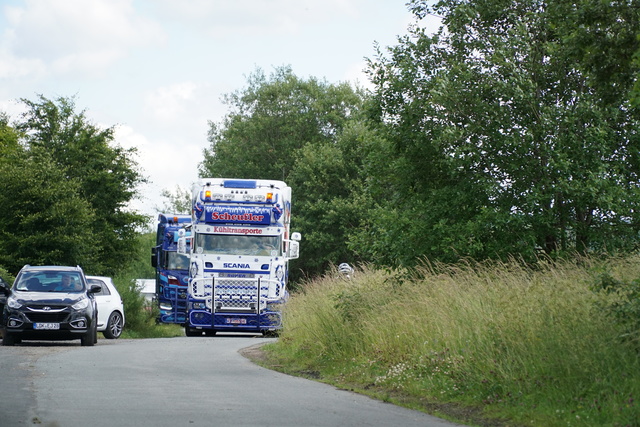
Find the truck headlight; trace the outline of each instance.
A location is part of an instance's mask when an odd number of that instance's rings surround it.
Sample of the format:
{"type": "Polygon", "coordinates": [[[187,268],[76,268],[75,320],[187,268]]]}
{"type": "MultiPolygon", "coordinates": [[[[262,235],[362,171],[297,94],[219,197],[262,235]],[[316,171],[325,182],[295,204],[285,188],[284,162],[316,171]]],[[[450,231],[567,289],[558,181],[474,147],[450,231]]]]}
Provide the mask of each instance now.
{"type": "Polygon", "coordinates": [[[194,302],[193,305],[193,309],[200,310],[204,310],[206,307],[206,303],[204,302],[194,302]]]}

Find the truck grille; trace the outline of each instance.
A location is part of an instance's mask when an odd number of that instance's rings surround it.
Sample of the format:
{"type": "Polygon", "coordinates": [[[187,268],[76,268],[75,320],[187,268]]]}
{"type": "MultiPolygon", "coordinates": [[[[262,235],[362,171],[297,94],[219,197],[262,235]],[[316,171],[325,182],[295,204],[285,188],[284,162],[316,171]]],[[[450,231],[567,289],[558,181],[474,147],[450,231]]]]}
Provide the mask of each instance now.
{"type": "Polygon", "coordinates": [[[198,279],[193,279],[190,283],[190,291],[193,297],[205,300],[208,308],[217,311],[234,311],[238,312],[249,311],[255,312],[258,308],[262,311],[266,308],[268,302],[278,302],[282,297],[282,292],[281,285],[277,281],[243,278],[202,278],[198,279]],[[260,288],[258,293],[258,285],[260,288]]]}
{"type": "Polygon", "coordinates": [[[257,307],[258,297],[258,286],[260,286],[260,308],[266,307],[266,298],[268,294],[268,286],[261,285],[259,281],[251,280],[236,280],[223,279],[221,280],[216,280],[214,284],[214,304],[218,309],[225,310],[251,310],[255,311],[257,307]]]}

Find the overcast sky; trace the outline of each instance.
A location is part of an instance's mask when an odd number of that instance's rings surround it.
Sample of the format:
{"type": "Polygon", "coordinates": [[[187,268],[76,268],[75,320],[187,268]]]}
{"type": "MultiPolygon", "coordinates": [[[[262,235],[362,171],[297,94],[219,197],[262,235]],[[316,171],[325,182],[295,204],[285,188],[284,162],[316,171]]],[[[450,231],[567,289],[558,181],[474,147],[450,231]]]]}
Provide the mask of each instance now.
{"type": "Polygon", "coordinates": [[[278,66],[290,66],[299,78],[315,77],[333,83],[348,81],[367,86],[368,82],[364,74],[365,58],[375,57],[375,41],[382,46],[396,45],[397,36],[404,35],[413,18],[402,0],[0,0],[0,110],[16,117],[20,110],[19,98],[35,100],[38,93],[52,100],[59,96],[75,98],[77,111],[86,110],[87,119],[102,127],[116,126],[116,144],[139,149],[137,160],[151,184],[141,188],[144,198],[133,206],[146,214],[154,215],[163,202],[159,195],[161,189],[189,188],[197,178],[197,166],[203,157],[202,151],[207,145],[208,121],[220,122],[227,110],[220,100],[222,95],[245,88],[248,74],[260,68],[268,75],[278,66]]]}

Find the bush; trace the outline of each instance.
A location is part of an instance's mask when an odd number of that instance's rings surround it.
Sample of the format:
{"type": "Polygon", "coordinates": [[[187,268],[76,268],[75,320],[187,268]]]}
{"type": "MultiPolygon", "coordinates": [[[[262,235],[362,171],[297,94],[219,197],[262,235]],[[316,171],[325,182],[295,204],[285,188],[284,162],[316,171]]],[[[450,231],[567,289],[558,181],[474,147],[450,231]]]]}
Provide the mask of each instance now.
{"type": "Polygon", "coordinates": [[[114,278],[114,282],[122,298],[125,312],[125,325],[123,333],[123,338],[149,338],[183,336],[184,332],[182,326],[178,325],[171,325],[157,324],[156,320],[158,316],[158,309],[155,305],[149,304],[136,285],[136,280],[125,276],[119,276],[114,278]]]}
{"type": "Polygon", "coordinates": [[[624,341],[630,342],[635,346],[636,350],[640,351],[640,279],[635,279],[631,281],[620,280],[613,277],[607,272],[601,274],[597,279],[593,287],[596,292],[604,292],[609,298],[603,299],[602,308],[609,316],[623,328],[623,332],[620,337],[624,341]]]}

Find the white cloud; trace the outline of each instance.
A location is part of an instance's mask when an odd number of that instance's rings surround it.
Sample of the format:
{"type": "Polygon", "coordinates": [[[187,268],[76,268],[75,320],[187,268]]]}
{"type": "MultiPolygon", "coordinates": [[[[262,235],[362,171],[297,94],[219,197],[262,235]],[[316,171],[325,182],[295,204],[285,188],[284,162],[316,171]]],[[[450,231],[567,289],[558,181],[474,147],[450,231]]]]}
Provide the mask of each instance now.
{"type": "Polygon", "coordinates": [[[362,62],[355,63],[348,67],[344,77],[344,80],[356,85],[361,88],[372,89],[373,87],[369,79],[369,76],[364,72],[367,67],[367,63],[363,60],[362,62]]]}
{"type": "Polygon", "coordinates": [[[46,72],[46,67],[42,60],[35,58],[19,58],[14,56],[12,52],[0,45],[0,79],[11,78],[19,78],[29,76],[43,76],[46,72]]]}
{"type": "MultiPolygon", "coordinates": [[[[205,139],[204,135],[201,142],[190,137],[188,129],[184,129],[180,139],[163,136],[163,132],[154,133],[155,136],[147,137],[151,132],[125,125],[116,126],[115,139],[116,143],[125,148],[137,148],[137,161],[144,169],[143,174],[149,178],[149,183],[141,187],[140,199],[132,203],[130,207],[146,214],[155,215],[155,209],[162,205],[161,191],[165,189],[173,190],[178,186],[187,190],[197,178],[197,166],[202,157],[203,142],[205,139]]],[[[174,137],[178,132],[174,130],[168,133],[174,137]]]]}
{"type": "Polygon", "coordinates": [[[156,0],[155,4],[158,8],[157,13],[165,18],[170,17],[174,20],[190,27],[199,27],[201,31],[212,36],[221,38],[250,37],[263,37],[271,35],[287,35],[291,36],[299,33],[307,26],[321,23],[326,24],[337,17],[357,17],[360,9],[375,6],[370,0],[253,0],[231,1],[191,0],[187,3],[181,0],[156,0]]]}
{"type": "Polygon", "coordinates": [[[193,102],[198,87],[196,83],[192,82],[182,82],[168,86],[157,88],[147,95],[145,103],[147,109],[157,120],[174,120],[185,115],[186,110],[189,108],[189,104],[193,102]]]}
{"type": "Polygon", "coordinates": [[[208,121],[216,121],[222,118],[227,111],[220,98],[220,94],[226,89],[213,84],[200,82],[186,81],[156,88],[146,93],[144,97],[144,120],[149,128],[153,127],[160,136],[165,139],[162,135],[174,135],[172,142],[196,143],[203,148],[207,141],[208,121]]]}
{"type": "Polygon", "coordinates": [[[132,5],[132,0],[75,0],[53,1],[25,0],[23,8],[14,7],[5,9],[6,20],[10,27],[4,31],[3,49],[9,52],[14,58],[32,66],[33,72],[40,70],[39,61],[49,65],[54,73],[66,73],[78,71],[100,72],[118,60],[125,57],[132,49],[164,42],[165,36],[163,30],[157,23],[137,15],[132,5]]]}
{"type": "MultiPolygon", "coordinates": [[[[136,148],[141,149],[149,145],[147,138],[142,134],[135,131],[131,126],[125,125],[119,125],[114,128],[114,139],[117,144],[126,149],[132,148],[136,148]]],[[[102,127],[106,128],[111,125],[102,127]]]]}
{"type": "Polygon", "coordinates": [[[16,99],[12,100],[8,100],[0,101],[0,112],[6,113],[10,119],[16,119],[22,114],[26,112],[27,110],[26,106],[21,102],[16,99]]]}

